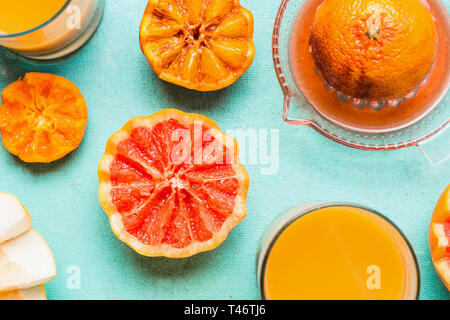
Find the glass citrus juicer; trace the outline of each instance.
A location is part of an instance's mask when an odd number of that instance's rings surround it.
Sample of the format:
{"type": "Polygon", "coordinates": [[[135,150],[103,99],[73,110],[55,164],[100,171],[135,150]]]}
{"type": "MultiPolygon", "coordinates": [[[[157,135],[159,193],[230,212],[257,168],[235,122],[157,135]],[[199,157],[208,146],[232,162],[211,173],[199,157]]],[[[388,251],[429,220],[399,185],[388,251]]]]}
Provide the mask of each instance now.
{"type": "Polygon", "coordinates": [[[436,26],[438,46],[435,61],[428,75],[419,86],[401,98],[384,101],[373,101],[354,98],[336,90],[326,82],[313,60],[309,43],[311,26],[316,12],[323,0],[282,0],[275,22],[272,45],[275,70],[284,95],[282,117],[288,124],[309,126],[326,137],[344,145],[363,150],[394,150],[413,146],[418,147],[433,166],[441,164],[450,158],[450,135],[448,129],[450,125],[450,22],[446,8],[440,0],[421,0],[432,14],[436,26]]]}

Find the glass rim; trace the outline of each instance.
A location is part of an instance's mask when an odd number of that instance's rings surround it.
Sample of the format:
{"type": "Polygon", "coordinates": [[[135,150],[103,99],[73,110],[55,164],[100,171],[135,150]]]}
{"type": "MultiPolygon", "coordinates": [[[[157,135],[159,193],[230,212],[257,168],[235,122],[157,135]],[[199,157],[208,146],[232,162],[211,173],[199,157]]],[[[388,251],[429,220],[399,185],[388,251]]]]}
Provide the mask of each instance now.
{"type": "MultiPolygon", "coordinates": [[[[421,274],[418,259],[411,243],[401,229],[390,219],[378,211],[366,206],[348,202],[320,202],[307,204],[303,206],[296,207],[286,212],[287,215],[292,211],[292,216],[282,223],[276,230],[273,235],[270,235],[270,227],[263,236],[262,243],[268,236],[272,236],[264,252],[262,252],[264,245],[261,245],[258,254],[258,263],[257,267],[258,273],[258,284],[261,300],[267,300],[264,288],[265,283],[264,278],[269,256],[276,242],[284,231],[293,223],[306,215],[322,209],[333,207],[350,207],[365,210],[377,216],[385,221],[394,228],[394,230],[398,233],[405,243],[411,255],[414,262],[414,267],[417,277],[417,285],[414,300],[418,300],[420,296],[421,286],[421,274]],[[261,253],[263,256],[261,261],[260,257],[261,253]]],[[[282,219],[283,214],[272,222],[271,226],[274,226],[278,220],[282,219]]]]}
{"type": "Polygon", "coordinates": [[[19,37],[22,36],[27,35],[39,30],[52,22],[65,10],[72,1],[73,0],[66,0],[65,4],[62,6],[60,10],[56,13],[49,19],[43,23],[31,29],[18,33],[1,33],[1,29],[0,32],[0,39],[9,38],[19,37]]]}

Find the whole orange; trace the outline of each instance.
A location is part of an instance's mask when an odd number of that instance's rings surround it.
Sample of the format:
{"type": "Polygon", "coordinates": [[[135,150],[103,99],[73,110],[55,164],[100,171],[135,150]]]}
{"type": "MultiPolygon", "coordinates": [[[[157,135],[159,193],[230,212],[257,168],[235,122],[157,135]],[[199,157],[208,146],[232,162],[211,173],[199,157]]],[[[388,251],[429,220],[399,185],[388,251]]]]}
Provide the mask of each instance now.
{"type": "Polygon", "coordinates": [[[356,98],[380,101],[403,97],[414,89],[425,79],[431,68],[435,59],[437,47],[437,35],[436,28],[432,15],[420,0],[325,0],[317,10],[311,30],[310,42],[312,54],[316,64],[326,81],[337,90],[356,98]]]}

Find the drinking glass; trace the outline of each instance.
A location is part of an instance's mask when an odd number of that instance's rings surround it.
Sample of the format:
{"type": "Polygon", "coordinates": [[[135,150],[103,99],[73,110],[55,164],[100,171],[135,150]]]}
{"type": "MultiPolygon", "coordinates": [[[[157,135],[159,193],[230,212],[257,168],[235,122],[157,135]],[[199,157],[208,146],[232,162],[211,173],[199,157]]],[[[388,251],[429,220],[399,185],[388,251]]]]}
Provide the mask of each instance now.
{"type": "Polygon", "coordinates": [[[271,250],[280,236],[291,224],[309,214],[325,208],[342,207],[351,207],[361,209],[367,212],[366,216],[385,230],[388,235],[394,240],[401,256],[405,278],[403,291],[401,300],[418,300],[420,293],[420,271],[418,261],[413,249],[407,238],[396,225],[382,214],[370,208],[356,204],[340,202],[319,202],[317,203],[310,203],[302,205],[291,210],[280,216],[271,226],[266,232],[261,241],[257,258],[257,273],[260,295],[262,299],[266,299],[265,286],[265,273],[267,264],[271,250]]]}
{"type": "Polygon", "coordinates": [[[35,59],[44,60],[55,59],[60,58],[74,52],[84,45],[92,36],[95,32],[101,20],[104,6],[104,0],[67,0],[63,6],[52,18],[40,25],[30,30],[24,32],[13,34],[9,34],[0,32],[0,45],[18,53],[23,56],[35,59]]]}

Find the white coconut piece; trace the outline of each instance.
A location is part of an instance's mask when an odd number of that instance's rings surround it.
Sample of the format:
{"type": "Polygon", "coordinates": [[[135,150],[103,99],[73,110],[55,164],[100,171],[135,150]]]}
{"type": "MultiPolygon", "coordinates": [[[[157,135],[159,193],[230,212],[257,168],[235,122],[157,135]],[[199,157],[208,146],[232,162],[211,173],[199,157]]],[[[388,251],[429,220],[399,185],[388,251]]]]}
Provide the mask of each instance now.
{"type": "Polygon", "coordinates": [[[13,195],[6,193],[0,193],[0,243],[1,243],[14,238],[22,234],[31,229],[32,223],[32,219],[26,209],[19,200],[18,198],[13,195]]]}
{"type": "Polygon", "coordinates": [[[32,229],[18,237],[6,242],[0,245],[0,292],[12,291],[14,290],[31,288],[47,282],[56,277],[56,268],[52,252],[47,244],[36,230],[32,229]]]}
{"type": "Polygon", "coordinates": [[[0,300],[47,300],[45,288],[44,284],[39,286],[28,289],[17,290],[1,293],[0,294],[0,300]]]}

